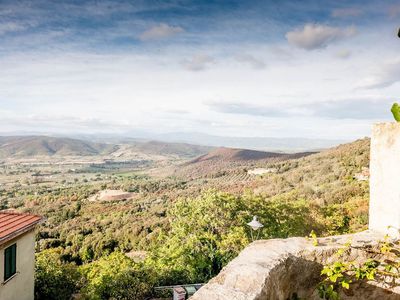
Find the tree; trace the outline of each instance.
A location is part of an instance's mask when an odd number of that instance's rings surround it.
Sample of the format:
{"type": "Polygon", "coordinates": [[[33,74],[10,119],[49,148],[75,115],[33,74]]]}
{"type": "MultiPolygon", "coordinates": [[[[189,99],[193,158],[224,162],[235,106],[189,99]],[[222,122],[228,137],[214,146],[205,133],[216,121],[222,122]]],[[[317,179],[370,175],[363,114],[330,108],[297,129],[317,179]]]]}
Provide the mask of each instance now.
{"type": "MultiPolygon", "coordinates": [[[[216,275],[224,265],[239,253],[249,241],[244,228],[246,219],[243,218],[244,210],[241,198],[225,193],[210,191],[195,199],[181,199],[169,210],[168,215],[171,227],[167,234],[160,236],[158,250],[153,252],[153,259],[156,263],[158,269],[165,269],[176,274],[176,279],[185,278],[185,281],[202,282],[216,275]]],[[[162,282],[166,284],[178,282],[162,282]]]]}
{"type": "Polygon", "coordinates": [[[196,198],[189,198],[178,200],[173,207],[168,210],[168,216],[170,223],[170,228],[159,237],[159,241],[154,250],[150,259],[158,270],[163,270],[164,274],[172,273],[176,277],[166,276],[160,284],[176,284],[183,280],[187,282],[205,282],[214,276],[251,241],[250,230],[246,224],[255,215],[259,216],[260,220],[264,225],[259,238],[273,238],[280,237],[284,238],[297,235],[306,236],[312,230],[315,223],[312,217],[310,203],[304,200],[288,199],[275,197],[270,200],[250,193],[240,196],[235,196],[228,193],[218,192],[211,190],[196,198]]]}
{"type": "Polygon", "coordinates": [[[120,252],[113,252],[113,253],[98,260],[82,266],[81,271],[84,278],[84,283],[81,291],[86,299],[97,300],[103,299],[134,300],[141,300],[150,295],[152,291],[154,279],[152,271],[141,264],[136,263],[120,252]]]}
{"type": "Polygon", "coordinates": [[[75,264],[71,263],[64,263],[61,259],[61,248],[54,248],[52,249],[44,250],[36,255],[35,280],[35,299],[40,300],[69,300],[71,296],[77,289],[78,283],[80,276],[75,264]]]}

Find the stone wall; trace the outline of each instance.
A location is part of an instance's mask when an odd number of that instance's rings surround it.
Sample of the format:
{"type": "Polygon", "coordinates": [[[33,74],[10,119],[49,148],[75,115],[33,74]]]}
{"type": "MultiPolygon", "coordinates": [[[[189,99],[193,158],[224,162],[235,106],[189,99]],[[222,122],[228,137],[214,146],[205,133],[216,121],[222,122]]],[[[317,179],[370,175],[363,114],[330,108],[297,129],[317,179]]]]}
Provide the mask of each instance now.
{"type": "MultiPolygon", "coordinates": [[[[297,238],[262,240],[253,242],[222,270],[219,275],[214,278],[189,299],[194,300],[263,300],[320,299],[315,291],[315,287],[321,279],[319,275],[323,264],[330,263],[337,260],[336,251],[351,239],[352,243],[351,251],[345,259],[351,261],[363,260],[371,255],[370,248],[376,246],[384,237],[380,234],[367,231],[352,235],[336,236],[318,239],[318,246],[314,246],[312,241],[305,238],[297,238]]],[[[400,299],[400,290],[379,287],[371,283],[366,282],[358,284],[341,296],[342,300],[359,299],[385,299],[389,300],[400,299]]]]}
{"type": "Polygon", "coordinates": [[[400,227],[400,183],[399,179],[400,157],[400,123],[380,123],[374,125],[372,130],[371,143],[370,176],[370,197],[369,220],[369,228],[381,232],[386,232],[394,236],[398,236],[400,227]]]}

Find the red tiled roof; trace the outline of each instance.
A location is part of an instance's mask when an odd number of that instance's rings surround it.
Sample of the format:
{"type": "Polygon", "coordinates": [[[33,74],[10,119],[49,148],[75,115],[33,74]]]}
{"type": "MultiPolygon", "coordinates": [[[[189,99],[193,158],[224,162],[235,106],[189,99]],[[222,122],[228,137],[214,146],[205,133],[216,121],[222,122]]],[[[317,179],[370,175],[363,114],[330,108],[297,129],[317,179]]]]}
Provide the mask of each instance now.
{"type": "Polygon", "coordinates": [[[18,213],[14,212],[4,211],[0,211],[0,245],[11,239],[15,237],[24,233],[32,228],[42,220],[42,217],[35,215],[18,213]]]}

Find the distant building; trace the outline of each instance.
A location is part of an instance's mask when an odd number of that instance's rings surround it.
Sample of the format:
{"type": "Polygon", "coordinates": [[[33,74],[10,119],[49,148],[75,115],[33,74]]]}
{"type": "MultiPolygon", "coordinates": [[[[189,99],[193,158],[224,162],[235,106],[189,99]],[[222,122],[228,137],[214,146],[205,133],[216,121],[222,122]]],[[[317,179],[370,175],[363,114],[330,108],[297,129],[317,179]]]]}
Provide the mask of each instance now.
{"type": "Polygon", "coordinates": [[[355,179],[358,181],[368,181],[370,176],[369,168],[365,167],[363,167],[360,173],[356,173],[354,176],[354,180],[355,179]]]}
{"type": "Polygon", "coordinates": [[[5,211],[0,211],[0,300],[34,300],[34,278],[35,256],[35,237],[34,228],[42,219],[42,217],[34,215],[17,213],[5,211]]]}
{"type": "Polygon", "coordinates": [[[113,201],[130,199],[134,197],[135,193],[126,192],[122,190],[111,190],[107,189],[101,191],[94,195],[89,198],[89,201],[113,201]]]}
{"type": "Polygon", "coordinates": [[[276,173],[278,170],[275,168],[256,168],[251,170],[250,171],[249,169],[247,173],[251,175],[261,175],[269,173],[276,173]]]}

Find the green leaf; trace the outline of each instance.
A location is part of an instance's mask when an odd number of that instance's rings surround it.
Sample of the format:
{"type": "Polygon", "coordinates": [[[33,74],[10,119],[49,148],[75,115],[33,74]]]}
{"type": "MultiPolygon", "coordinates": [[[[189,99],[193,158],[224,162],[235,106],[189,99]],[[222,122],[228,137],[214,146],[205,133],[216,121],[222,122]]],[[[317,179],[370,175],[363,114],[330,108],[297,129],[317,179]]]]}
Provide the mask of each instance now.
{"type": "Polygon", "coordinates": [[[366,278],[369,280],[374,280],[375,276],[374,272],[369,272],[371,273],[367,273],[366,278]]]}
{"type": "Polygon", "coordinates": [[[350,286],[349,283],[350,282],[344,281],[343,280],[341,284],[343,288],[348,289],[349,289],[350,286]]]}
{"type": "Polygon", "coordinates": [[[400,122],[400,105],[398,103],[394,103],[392,106],[391,111],[395,120],[398,122],[400,122]]]}

